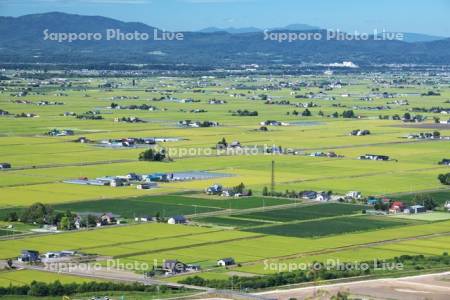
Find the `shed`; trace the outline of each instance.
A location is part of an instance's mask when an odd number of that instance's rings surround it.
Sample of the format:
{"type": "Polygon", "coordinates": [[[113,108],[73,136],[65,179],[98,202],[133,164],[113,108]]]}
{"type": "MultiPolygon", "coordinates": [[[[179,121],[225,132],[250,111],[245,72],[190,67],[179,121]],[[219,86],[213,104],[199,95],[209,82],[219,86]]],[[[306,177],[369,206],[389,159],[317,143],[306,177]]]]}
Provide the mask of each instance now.
{"type": "Polygon", "coordinates": [[[232,258],[231,257],[227,258],[220,259],[217,261],[217,265],[220,266],[228,266],[233,265],[235,264],[235,260],[232,258]]]}
{"type": "Polygon", "coordinates": [[[168,219],[168,224],[183,224],[187,223],[187,219],[183,216],[179,215],[180,216],[175,216],[168,219]]]}
{"type": "Polygon", "coordinates": [[[415,205],[410,207],[409,208],[409,212],[412,214],[422,213],[426,212],[426,208],[424,206],[420,205],[415,205]]]}
{"type": "Polygon", "coordinates": [[[166,260],[163,262],[162,269],[165,271],[172,274],[182,273],[186,271],[186,264],[183,263],[177,260],[166,260]]]}

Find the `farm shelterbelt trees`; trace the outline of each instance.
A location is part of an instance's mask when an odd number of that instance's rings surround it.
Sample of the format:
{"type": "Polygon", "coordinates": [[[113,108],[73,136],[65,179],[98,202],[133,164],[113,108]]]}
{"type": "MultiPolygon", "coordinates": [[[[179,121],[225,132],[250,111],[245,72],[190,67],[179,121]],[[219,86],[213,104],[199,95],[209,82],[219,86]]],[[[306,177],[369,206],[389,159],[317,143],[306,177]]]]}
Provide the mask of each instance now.
{"type": "Polygon", "coordinates": [[[450,185],[450,173],[445,173],[447,174],[440,174],[438,177],[439,181],[444,185],[450,185]]]}
{"type": "Polygon", "coordinates": [[[139,154],[139,160],[144,161],[162,161],[166,158],[166,154],[164,149],[158,150],[150,148],[139,154]]]}

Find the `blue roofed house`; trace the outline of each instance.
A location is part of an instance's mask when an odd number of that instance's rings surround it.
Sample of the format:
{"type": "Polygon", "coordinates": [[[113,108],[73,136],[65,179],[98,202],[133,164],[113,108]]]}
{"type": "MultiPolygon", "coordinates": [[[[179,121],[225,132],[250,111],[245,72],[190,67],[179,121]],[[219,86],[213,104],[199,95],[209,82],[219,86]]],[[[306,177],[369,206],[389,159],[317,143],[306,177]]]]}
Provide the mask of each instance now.
{"type": "Polygon", "coordinates": [[[40,259],[39,252],[35,250],[22,250],[21,253],[20,257],[17,259],[22,262],[27,262],[31,263],[40,261],[40,259]]]}

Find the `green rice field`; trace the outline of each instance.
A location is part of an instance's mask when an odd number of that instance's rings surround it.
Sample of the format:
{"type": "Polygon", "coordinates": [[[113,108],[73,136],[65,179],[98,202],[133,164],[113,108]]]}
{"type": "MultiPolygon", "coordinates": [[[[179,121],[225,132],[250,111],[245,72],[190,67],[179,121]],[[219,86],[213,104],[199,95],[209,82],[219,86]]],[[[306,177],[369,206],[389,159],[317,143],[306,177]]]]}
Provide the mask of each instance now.
{"type": "MultiPolygon", "coordinates": [[[[0,170],[0,260],[18,257],[23,249],[33,249],[40,252],[70,250],[93,255],[104,265],[111,259],[133,263],[151,264],[173,258],[187,264],[198,264],[203,268],[198,275],[205,278],[225,279],[237,272],[253,275],[274,274],[277,270],[264,269],[264,261],[292,263],[322,261],[329,259],[351,260],[388,259],[403,255],[439,255],[449,250],[450,218],[443,205],[450,199],[450,189],[438,181],[438,174],[450,172],[449,167],[437,163],[450,155],[450,139],[416,139],[407,137],[414,134],[438,131],[442,137],[450,137],[450,125],[434,123],[435,117],[443,120],[449,116],[429,109],[449,107],[450,91],[448,84],[428,74],[404,74],[400,86],[397,74],[368,74],[306,75],[296,75],[200,77],[194,76],[144,76],[136,79],[136,85],[127,77],[70,77],[70,86],[47,83],[32,87],[29,79],[19,74],[12,80],[0,80],[0,108],[11,113],[0,117],[0,162],[10,162],[12,169],[0,170]],[[21,223],[21,218],[28,207],[37,202],[46,204],[54,213],[83,216],[111,213],[125,223],[70,230],[58,228],[60,232],[35,232],[42,225],[21,223]],[[196,172],[200,171],[227,175],[216,177],[159,182],[154,189],[137,189],[137,182],[122,187],[70,184],[66,180],[137,174],[196,172]],[[412,205],[416,194],[431,195],[437,211],[414,215],[369,215],[364,212],[375,209],[365,202],[369,196],[382,196],[412,205]],[[152,138],[177,138],[159,142],[157,146],[115,147],[106,145],[109,139],[152,138]],[[242,183],[252,192],[250,197],[229,197],[204,193],[210,185],[219,184],[227,190],[242,183]],[[170,156],[163,161],[139,161],[139,154],[150,147],[164,148],[170,156]],[[238,141],[244,150],[255,149],[253,153],[217,151],[217,143],[223,139],[229,142],[238,141]],[[300,198],[301,191],[328,191],[333,197],[328,203],[300,198]],[[206,128],[183,127],[177,123],[183,120],[214,121],[220,125],[206,128]],[[424,122],[408,123],[393,119],[393,115],[403,116],[406,112],[426,116],[424,122]],[[97,110],[103,118],[99,120],[81,120],[65,112],[82,113],[97,110]],[[390,156],[388,162],[357,159],[366,153],[390,156]],[[237,264],[226,269],[217,267],[217,259],[233,257],[237,264]],[[74,136],[50,136],[45,133],[53,129],[72,129],[74,136]],[[124,106],[153,105],[155,110],[111,108],[112,102],[124,106]],[[167,225],[167,219],[176,215],[186,215],[187,224],[167,225]],[[232,116],[233,112],[245,109],[257,112],[257,116],[232,116]],[[159,222],[135,222],[135,218],[161,216],[159,222]],[[117,122],[121,117],[136,117],[144,121],[140,123],[117,122]],[[267,131],[260,128],[268,119],[283,122],[282,126],[267,125],[267,131]],[[371,135],[355,136],[348,134],[355,129],[370,130],[371,135]],[[61,101],[63,105],[35,105],[40,100],[61,101]],[[352,191],[361,192],[361,199],[350,199],[345,195],[352,191]],[[341,115],[346,110],[352,110],[357,117],[344,119],[341,115]],[[26,111],[39,116],[31,118],[15,118],[26,111]],[[15,232],[26,234],[12,236],[7,228],[11,223],[15,232]],[[440,91],[438,96],[423,96],[430,90],[440,91]],[[13,95],[28,88],[28,95],[21,97],[13,95]],[[224,100],[224,104],[210,104],[211,99],[224,100]],[[312,116],[301,116],[307,105],[312,116]],[[283,153],[267,153],[280,146],[283,153]],[[106,89],[101,86],[107,82],[115,88],[106,89]],[[75,142],[83,136],[91,142],[75,142]],[[314,156],[317,151],[329,154],[314,156]],[[199,100],[191,103],[180,99],[199,100]],[[408,105],[398,104],[408,99],[408,105]],[[273,188],[274,196],[267,195],[273,188]]],[[[24,284],[36,279],[47,282],[55,280],[81,282],[88,279],[29,270],[0,272],[0,286],[24,284]]],[[[161,279],[176,282],[184,275],[161,279]]]]}

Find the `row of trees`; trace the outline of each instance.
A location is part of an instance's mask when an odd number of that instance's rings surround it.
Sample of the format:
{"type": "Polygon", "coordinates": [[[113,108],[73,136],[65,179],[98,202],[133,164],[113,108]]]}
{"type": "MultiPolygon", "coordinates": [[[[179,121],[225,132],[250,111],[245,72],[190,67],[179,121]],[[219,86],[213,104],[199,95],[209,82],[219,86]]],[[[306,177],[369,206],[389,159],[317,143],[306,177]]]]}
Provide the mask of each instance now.
{"type": "MultiPolygon", "coordinates": [[[[75,222],[79,216],[69,211],[63,212],[54,210],[51,206],[40,203],[34,203],[29,207],[22,211],[11,211],[4,216],[4,221],[9,222],[14,222],[18,221],[29,224],[46,225],[54,225],[63,230],[70,230],[75,228],[75,222]]],[[[81,227],[95,227],[98,220],[97,216],[91,215],[80,217],[79,221],[81,227]]]]}
{"type": "MultiPolygon", "coordinates": [[[[289,272],[282,272],[266,276],[244,277],[234,276],[225,280],[215,279],[205,279],[198,276],[189,277],[179,282],[180,283],[199,286],[206,286],[221,289],[257,289],[308,282],[313,282],[319,280],[328,280],[368,275],[378,272],[383,272],[381,263],[392,265],[400,262],[405,269],[409,268],[417,270],[424,269],[428,269],[450,265],[450,258],[446,252],[441,255],[426,257],[422,255],[413,256],[405,255],[389,260],[377,260],[363,263],[369,268],[345,267],[331,267],[319,262],[314,262],[308,270],[297,270],[289,272]]],[[[355,264],[342,263],[342,266],[351,266],[355,264]]],[[[385,271],[393,272],[393,270],[387,270],[385,271]]]]}
{"type": "Polygon", "coordinates": [[[181,292],[186,290],[184,288],[174,289],[166,286],[146,285],[138,283],[127,284],[111,282],[92,282],[78,283],[62,284],[59,280],[52,283],[47,283],[34,281],[29,285],[4,287],[0,287],[0,296],[9,296],[13,295],[26,296],[45,297],[49,296],[53,297],[60,296],[77,294],[81,293],[113,291],[130,292],[134,291],[139,292],[146,292],[153,293],[157,292],[161,293],[174,292],[176,291],[181,292]]]}
{"type": "MultiPolygon", "coordinates": [[[[328,117],[335,118],[340,118],[338,117],[347,118],[355,118],[357,117],[353,110],[345,110],[347,111],[343,111],[340,115],[338,112],[331,113],[333,114],[328,115],[328,117]]],[[[302,112],[301,113],[296,110],[295,109],[292,113],[292,115],[298,116],[299,115],[306,117],[312,116],[312,112],[307,108],[302,112]]],[[[319,116],[324,117],[325,115],[323,111],[319,111],[318,114],[319,116]]],[[[287,115],[291,114],[289,113],[291,112],[287,112],[287,115]]]]}
{"type": "Polygon", "coordinates": [[[142,161],[163,161],[166,157],[166,153],[165,149],[158,150],[150,148],[139,154],[139,160],[142,161]]]}
{"type": "Polygon", "coordinates": [[[232,116],[258,116],[258,111],[250,111],[246,109],[242,110],[238,109],[240,110],[235,111],[231,111],[232,116]]]}
{"type": "Polygon", "coordinates": [[[240,194],[246,196],[252,196],[252,190],[250,189],[246,189],[245,185],[241,182],[240,184],[236,186],[229,189],[228,190],[229,194],[232,195],[240,194]]]}

